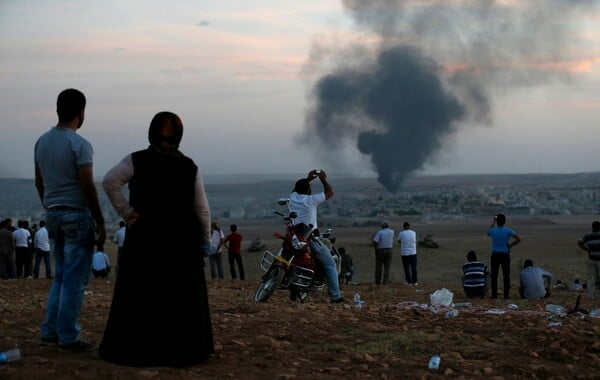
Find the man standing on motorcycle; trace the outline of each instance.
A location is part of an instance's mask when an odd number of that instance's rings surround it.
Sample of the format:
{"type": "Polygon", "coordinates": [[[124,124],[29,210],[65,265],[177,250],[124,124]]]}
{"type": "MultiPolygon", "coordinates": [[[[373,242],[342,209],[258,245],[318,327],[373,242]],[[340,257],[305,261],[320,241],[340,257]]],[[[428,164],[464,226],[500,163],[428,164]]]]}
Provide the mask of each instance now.
{"type": "MultiPolygon", "coordinates": [[[[296,183],[292,193],[289,198],[290,211],[297,213],[297,218],[293,221],[297,225],[302,223],[308,226],[312,225],[314,229],[317,229],[317,206],[333,196],[334,192],[331,186],[327,181],[325,171],[321,170],[313,170],[308,173],[307,178],[299,179],[296,183]],[[323,185],[324,191],[316,194],[312,194],[310,182],[318,177],[323,185]]],[[[323,268],[327,280],[329,295],[332,303],[342,303],[346,302],[341,295],[336,264],[331,255],[326,245],[320,242],[318,236],[310,242],[310,248],[316,258],[323,268]]]]}

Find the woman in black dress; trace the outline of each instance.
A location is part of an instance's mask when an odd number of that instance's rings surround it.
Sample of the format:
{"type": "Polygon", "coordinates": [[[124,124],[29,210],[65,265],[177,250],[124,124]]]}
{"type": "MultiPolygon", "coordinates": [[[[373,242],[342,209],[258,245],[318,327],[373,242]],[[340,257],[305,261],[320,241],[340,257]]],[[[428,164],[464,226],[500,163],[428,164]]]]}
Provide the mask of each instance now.
{"type": "Polygon", "coordinates": [[[204,270],[204,253],[210,246],[210,213],[202,179],[193,161],[178,150],[184,127],[178,116],[169,112],[160,112],[152,119],[148,135],[151,145],[146,149],[130,154],[105,175],[103,186],[113,206],[128,224],[108,321],[99,350],[100,356],[107,361],[130,366],[170,366],[175,367],[193,365],[203,361],[214,352],[213,340],[204,270]],[[122,186],[129,184],[129,203],[123,195],[122,186]]]}

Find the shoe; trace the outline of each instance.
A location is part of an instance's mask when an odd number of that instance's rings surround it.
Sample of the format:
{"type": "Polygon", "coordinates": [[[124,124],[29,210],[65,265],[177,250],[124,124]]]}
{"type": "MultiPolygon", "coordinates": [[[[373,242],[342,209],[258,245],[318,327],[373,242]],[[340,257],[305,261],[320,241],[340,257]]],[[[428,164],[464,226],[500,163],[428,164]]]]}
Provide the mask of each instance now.
{"type": "Polygon", "coordinates": [[[92,343],[81,340],[72,343],[66,344],[59,344],[58,348],[59,352],[87,352],[91,351],[95,349],[95,345],[92,343]]]}
{"type": "Polygon", "coordinates": [[[415,286],[418,286],[418,283],[416,282],[411,285],[415,286]]]}
{"type": "Polygon", "coordinates": [[[31,276],[27,276],[26,279],[34,279],[33,276],[29,275],[31,276]]]}
{"type": "Polygon", "coordinates": [[[339,298],[335,300],[331,300],[331,303],[336,304],[343,303],[347,303],[347,301],[342,297],[339,298]]]}
{"type": "Polygon", "coordinates": [[[504,296],[503,298],[506,300],[510,300],[510,296],[504,296]]]}
{"type": "Polygon", "coordinates": [[[56,336],[52,336],[54,337],[41,337],[40,340],[40,345],[49,346],[58,344],[58,337],[56,336]]]}
{"type": "Polygon", "coordinates": [[[491,296],[490,299],[498,299],[498,296],[491,296]]]}

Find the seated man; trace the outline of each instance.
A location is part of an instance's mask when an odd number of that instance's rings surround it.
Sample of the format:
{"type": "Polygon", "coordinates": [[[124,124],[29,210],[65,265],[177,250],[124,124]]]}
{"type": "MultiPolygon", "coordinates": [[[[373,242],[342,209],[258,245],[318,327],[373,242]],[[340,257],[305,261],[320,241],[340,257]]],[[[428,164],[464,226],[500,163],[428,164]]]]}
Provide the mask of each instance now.
{"type": "Polygon", "coordinates": [[[351,284],[356,284],[352,280],[355,271],[353,263],[352,258],[346,251],[344,247],[341,247],[337,250],[341,257],[341,272],[339,275],[339,283],[345,282],[346,284],[350,283],[351,284]]]}
{"type": "Polygon", "coordinates": [[[463,266],[463,275],[462,280],[463,286],[466,296],[470,298],[477,297],[485,298],[487,291],[487,278],[488,272],[487,267],[484,263],[477,261],[477,257],[475,251],[469,251],[467,255],[467,262],[463,266]]]}
{"type": "Polygon", "coordinates": [[[529,299],[533,299],[546,298],[550,296],[550,285],[552,281],[552,274],[540,268],[533,266],[532,260],[528,259],[524,261],[523,269],[520,273],[520,286],[519,291],[522,298],[529,299]]]}
{"type": "Polygon", "coordinates": [[[111,266],[110,268],[110,263],[108,255],[104,251],[103,245],[97,244],[97,250],[93,256],[92,268],[92,272],[95,278],[100,278],[105,279],[110,272],[111,266]]]}

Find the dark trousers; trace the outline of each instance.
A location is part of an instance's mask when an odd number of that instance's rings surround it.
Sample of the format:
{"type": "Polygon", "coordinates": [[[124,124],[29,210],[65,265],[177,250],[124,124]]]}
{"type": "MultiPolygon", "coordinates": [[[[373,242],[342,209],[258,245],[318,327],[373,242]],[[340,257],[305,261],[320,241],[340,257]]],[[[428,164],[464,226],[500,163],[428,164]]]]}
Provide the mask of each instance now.
{"type": "Polygon", "coordinates": [[[45,269],[45,274],[46,278],[51,278],[52,274],[50,260],[50,251],[44,251],[40,249],[36,249],[35,264],[33,274],[34,278],[39,278],[40,264],[43,259],[44,263],[45,269]]]}
{"type": "Polygon", "coordinates": [[[491,256],[491,284],[492,298],[498,298],[498,278],[500,266],[502,269],[503,280],[504,290],[504,297],[507,298],[509,297],[510,287],[510,253],[497,253],[493,252],[491,256]]]}
{"type": "Polygon", "coordinates": [[[32,263],[33,255],[31,249],[28,247],[16,247],[16,270],[18,278],[23,277],[27,278],[32,275],[32,263]]]}
{"type": "Polygon", "coordinates": [[[408,284],[413,284],[417,283],[417,254],[413,255],[401,255],[403,267],[405,275],[405,279],[408,284]]]}
{"type": "Polygon", "coordinates": [[[92,272],[94,276],[94,278],[101,278],[103,279],[107,277],[110,272],[110,267],[106,267],[106,268],[102,270],[98,270],[92,269],[92,272]]]}
{"type": "Polygon", "coordinates": [[[7,255],[0,255],[0,279],[17,279],[16,270],[16,265],[15,252],[7,255]]]}
{"type": "Polygon", "coordinates": [[[389,282],[391,261],[392,260],[393,250],[390,248],[385,248],[383,249],[377,249],[375,256],[375,284],[377,285],[381,284],[382,270],[383,267],[383,283],[384,285],[389,282]]]}
{"type": "Polygon", "coordinates": [[[241,280],[245,280],[245,274],[242,259],[241,254],[236,254],[229,252],[228,257],[231,275],[232,279],[236,279],[237,277],[235,267],[235,265],[233,264],[237,263],[240,274],[240,278],[241,280]]]}

